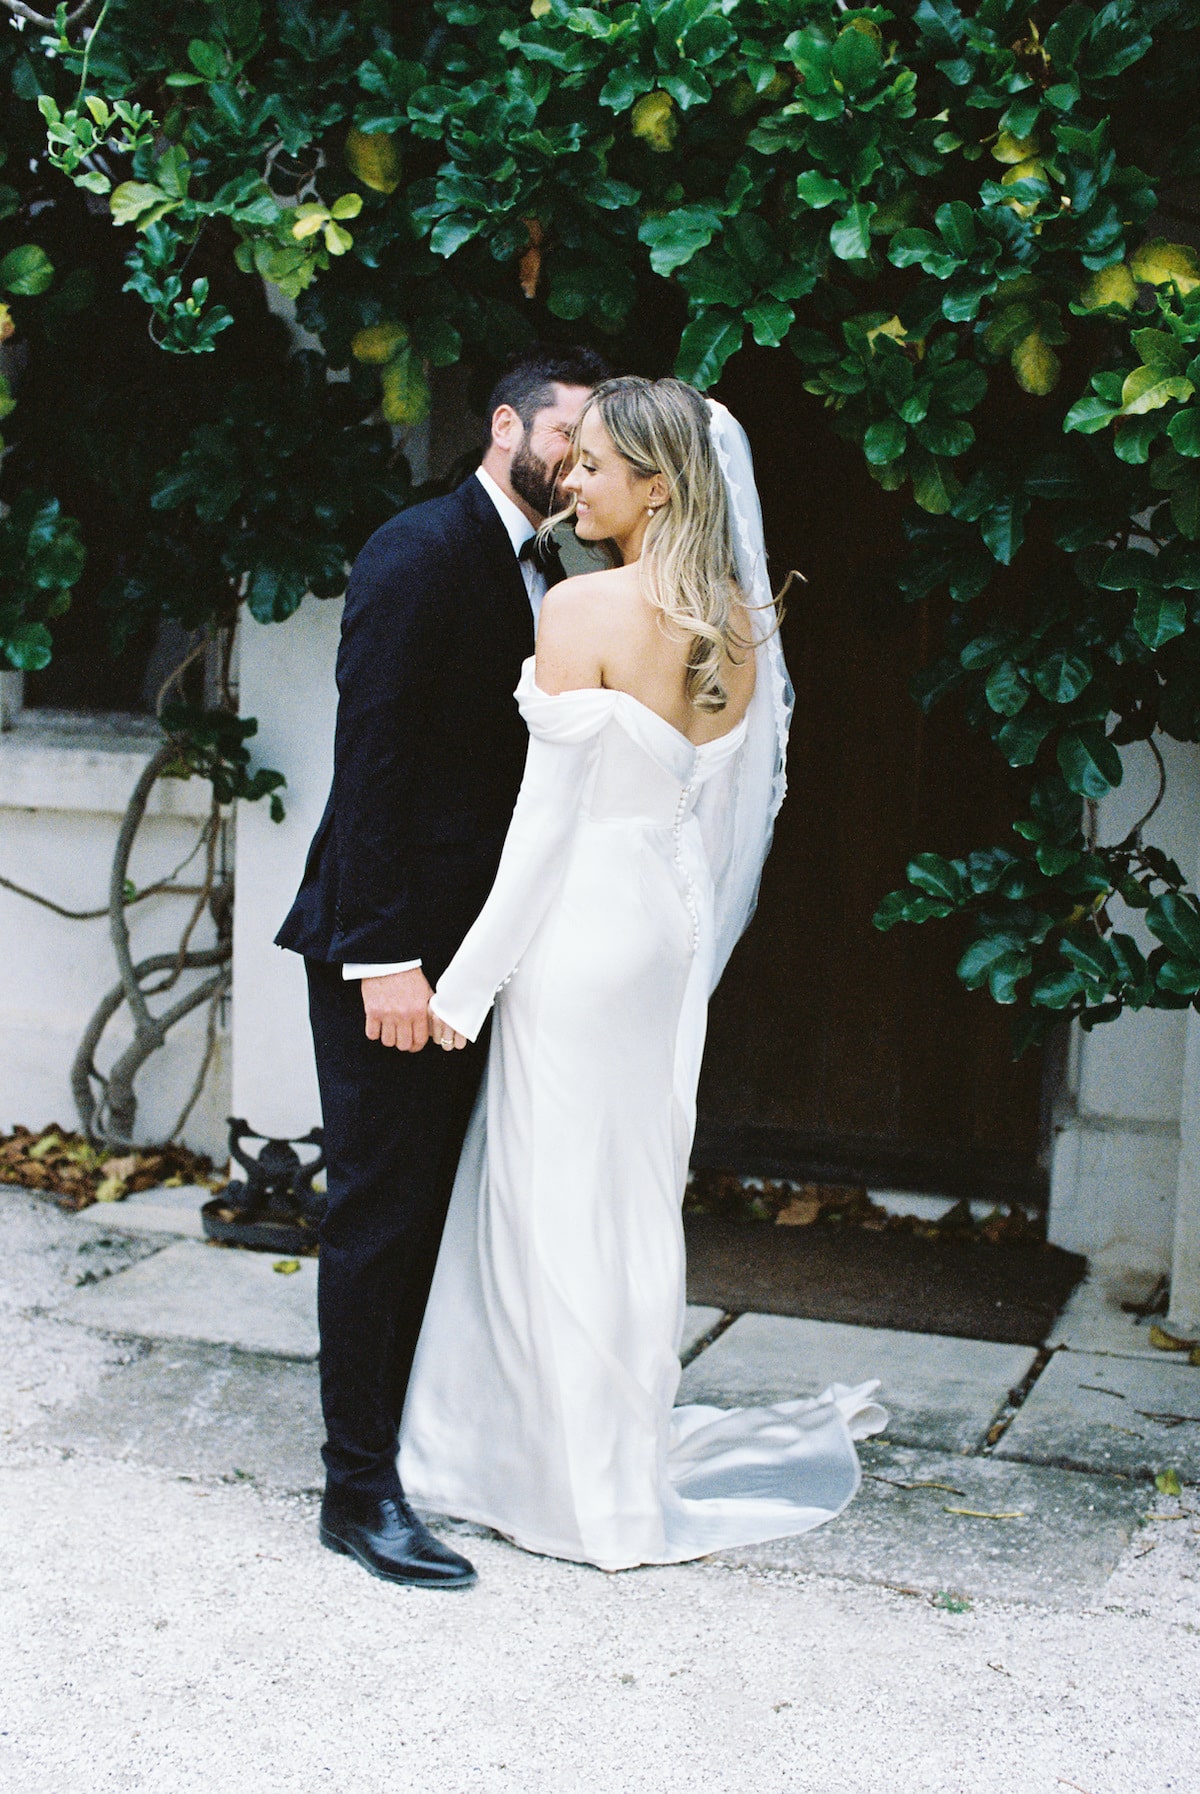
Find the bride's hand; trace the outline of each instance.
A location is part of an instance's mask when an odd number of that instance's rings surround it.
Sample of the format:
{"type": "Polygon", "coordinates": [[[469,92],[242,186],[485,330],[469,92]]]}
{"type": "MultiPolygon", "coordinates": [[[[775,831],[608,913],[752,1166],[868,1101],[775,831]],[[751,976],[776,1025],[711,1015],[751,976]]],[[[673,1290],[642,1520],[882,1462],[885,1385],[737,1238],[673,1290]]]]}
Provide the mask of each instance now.
{"type": "Polygon", "coordinates": [[[466,1048],[468,1043],[466,1037],[454,1030],[438,1016],[434,1010],[431,1002],[428,1007],[429,1034],[434,1044],[448,1051],[466,1048]]]}

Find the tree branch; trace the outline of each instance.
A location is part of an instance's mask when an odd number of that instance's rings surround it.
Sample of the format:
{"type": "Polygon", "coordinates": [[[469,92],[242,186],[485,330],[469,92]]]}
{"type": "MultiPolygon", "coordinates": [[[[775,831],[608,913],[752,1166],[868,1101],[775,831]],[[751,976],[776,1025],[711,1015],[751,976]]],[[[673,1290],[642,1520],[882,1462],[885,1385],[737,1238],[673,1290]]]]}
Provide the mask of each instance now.
{"type": "MultiPolygon", "coordinates": [[[[11,14],[48,31],[57,31],[58,27],[56,19],[52,16],[48,17],[35,11],[20,0],[0,0],[4,6],[11,14]]],[[[68,29],[83,19],[93,8],[96,0],[81,0],[74,10],[68,13],[64,21],[64,29],[68,29]]]]}

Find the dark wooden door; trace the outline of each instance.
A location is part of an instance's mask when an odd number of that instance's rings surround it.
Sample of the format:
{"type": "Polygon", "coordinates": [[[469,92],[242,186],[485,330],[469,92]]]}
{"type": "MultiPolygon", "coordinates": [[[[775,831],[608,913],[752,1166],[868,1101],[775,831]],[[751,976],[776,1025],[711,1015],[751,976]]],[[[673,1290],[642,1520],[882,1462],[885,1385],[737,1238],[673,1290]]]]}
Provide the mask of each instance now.
{"type": "Polygon", "coordinates": [[[1039,1162],[1041,1066],[1036,1052],[1012,1063],[1008,1018],[982,993],[966,993],[953,975],[961,937],[952,921],[878,934],[870,916],[915,850],[958,851],[1005,840],[1013,811],[1012,775],[986,740],[971,734],[949,706],[923,718],[908,693],[908,680],[936,646],[937,624],[929,606],[906,607],[895,592],[894,571],[904,546],[896,522],[899,506],[870,481],[859,450],[836,439],[818,403],[803,392],[800,366],[783,351],[742,353],[720,391],[751,435],[776,582],[793,566],[808,575],[791,593],[783,638],[796,693],[789,784],[753,927],[739,947],[714,1002],[701,1097],[696,1163],[753,1172],[871,1180],[875,1185],[982,1195],[1037,1195],[1046,1183],[1039,1162]]]}

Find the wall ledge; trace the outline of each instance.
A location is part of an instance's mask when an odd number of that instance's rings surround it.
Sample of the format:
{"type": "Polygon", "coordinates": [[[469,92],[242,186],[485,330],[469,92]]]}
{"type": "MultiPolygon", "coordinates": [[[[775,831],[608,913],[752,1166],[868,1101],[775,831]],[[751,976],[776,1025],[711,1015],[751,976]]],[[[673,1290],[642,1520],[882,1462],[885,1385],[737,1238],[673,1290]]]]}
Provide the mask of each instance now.
{"type": "MultiPolygon", "coordinates": [[[[0,808],[121,816],[137,779],[162,737],[156,719],[144,716],[25,710],[0,738],[0,808]]],[[[210,812],[211,788],[206,780],[195,777],[186,780],[160,779],[146,808],[149,817],[201,820],[210,812]]]]}

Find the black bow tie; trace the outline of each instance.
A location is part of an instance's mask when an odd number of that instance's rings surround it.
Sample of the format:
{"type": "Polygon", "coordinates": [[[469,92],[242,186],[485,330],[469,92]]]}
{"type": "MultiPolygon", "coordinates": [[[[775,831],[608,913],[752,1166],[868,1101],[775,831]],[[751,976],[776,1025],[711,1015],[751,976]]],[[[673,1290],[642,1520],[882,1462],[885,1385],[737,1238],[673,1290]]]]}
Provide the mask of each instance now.
{"type": "Polygon", "coordinates": [[[553,567],[553,547],[547,543],[544,547],[536,533],[524,541],[518,553],[518,559],[522,562],[528,562],[545,574],[553,567]]]}

